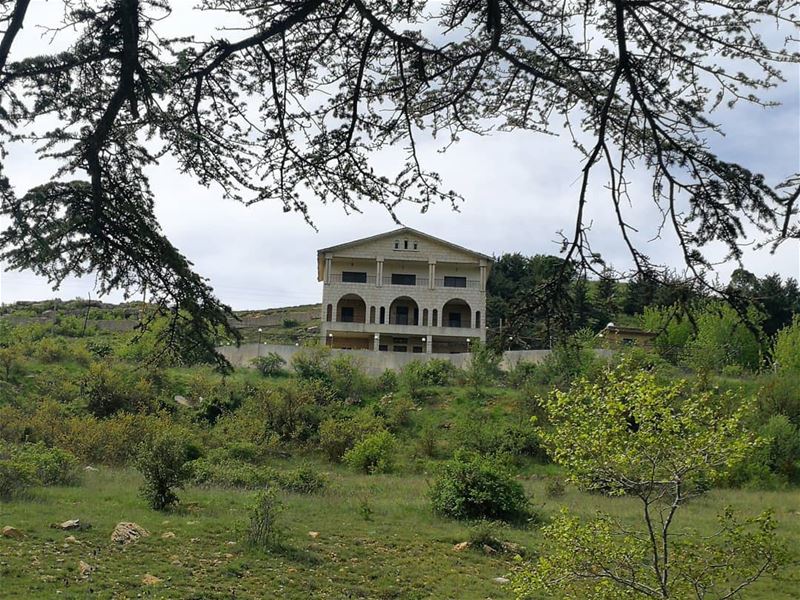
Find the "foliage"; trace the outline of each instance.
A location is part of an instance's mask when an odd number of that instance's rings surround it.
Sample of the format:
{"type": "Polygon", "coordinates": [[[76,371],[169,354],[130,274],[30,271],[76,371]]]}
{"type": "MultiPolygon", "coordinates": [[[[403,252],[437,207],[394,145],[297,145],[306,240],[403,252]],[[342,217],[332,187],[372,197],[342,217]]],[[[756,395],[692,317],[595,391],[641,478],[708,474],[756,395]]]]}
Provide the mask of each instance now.
{"type": "Polygon", "coordinates": [[[431,359],[426,361],[414,360],[406,363],[401,370],[399,378],[401,387],[414,399],[422,399],[425,388],[432,386],[444,386],[452,383],[456,370],[452,362],[442,359],[431,359]]]}
{"type": "Polygon", "coordinates": [[[382,393],[392,393],[398,390],[399,380],[397,373],[392,369],[387,369],[377,378],[376,385],[378,391],[382,393]]]}
{"type": "MultiPolygon", "coordinates": [[[[759,338],[742,319],[733,308],[725,304],[711,302],[702,311],[695,315],[697,330],[696,334],[686,345],[683,361],[697,372],[706,372],[720,371],[724,366],[735,365],[753,371],[760,367],[762,360],[762,350],[759,338]]],[[[752,306],[748,312],[749,325],[758,329],[763,316],[752,306]]]]}
{"type": "Polygon", "coordinates": [[[484,519],[479,519],[470,525],[468,537],[468,542],[472,548],[480,549],[486,547],[492,548],[493,550],[500,551],[503,545],[499,535],[499,531],[505,524],[500,522],[484,519]]]}
{"type": "Polygon", "coordinates": [[[479,398],[483,396],[482,388],[487,385],[490,385],[498,379],[500,374],[500,363],[502,356],[491,348],[483,343],[479,340],[475,340],[471,345],[471,354],[469,363],[465,369],[466,382],[470,389],[470,394],[475,398],[479,398]]]}
{"type": "Polygon", "coordinates": [[[683,356],[686,347],[694,335],[692,323],[680,306],[674,305],[669,307],[645,306],[642,318],[642,325],[645,330],[658,334],[654,341],[655,347],[661,356],[673,364],[677,364],[683,356]]]}
{"type": "Polygon", "coordinates": [[[251,362],[260,373],[266,377],[273,377],[281,375],[284,373],[283,367],[287,362],[278,354],[274,352],[269,352],[268,354],[254,358],[251,362]]]}
{"type": "Polygon", "coordinates": [[[83,395],[86,400],[88,411],[95,416],[101,418],[110,416],[120,411],[131,412],[145,411],[152,406],[154,391],[150,382],[143,378],[136,377],[135,373],[130,370],[111,365],[106,363],[98,362],[91,365],[82,380],[83,395]]]}
{"type": "Polygon", "coordinates": [[[800,376],[800,313],[793,318],[792,322],[777,333],[772,357],[776,370],[784,374],[792,373],[800,376]]]}
{"type": "Polygon", "coordinates": [[[14,375],[16,375],[20,368],[22,360],[22,356],[17,348],[8,347],[6,348],[0,347],[0,373],[4,382],[11,382],[14,375]]]}
{"type": "Polygon", "coordinates": [[[559,498],[563,496],[565,492],[565,488],[564,481],[559,477],[552,477],[547,479],[545,486],[545,493],[548,498],[559,498]]]}
{"type": "Polygon", "coordinates": [[[297,352],[292,357],[290,361],[291,366],[297,376],[302,379],[314,379],[328,381],[328,368],[331,358],[331,349],[318,343],[304,346],[297,352]]]}
{"type": "Polygon", "coordinates": [[[380,431],[366,437],[357,443],[343,455],[344,462],[353,469],[366,473],[390,473],[394,468],[397,442],[394,436],[387,431],[380,431]]]}
{"type": "Polygon", "coordinates": [[[10,454],[13,460],[20,464],[29,466],[37,485],[47,486],[58,485],[74,485],[78,482],[80,477],[78,461],[70,452],[57,448],[50,448],[40,442],[2,448],[4,447],[0,443],[0,454],[10,454]]]}
{"type": "Polygon", "coordinates": [[[582,380],[568,393],[555,390],[544,403],[552,427],[540,431],[555,461],[565,468],[570,480],[586,489],[636,497],[641,507],[641,520],[635,527],[604,514],[587,523],[565,513],[545,530],[553,550],[520,576],[516,583],[519,595],[565,593],[567,597],[624,598],[640,595],[656,598],[701,597],[712,591],[722,598],[727,590],[746,586],[766,572],[773,572],[784,558],[774,535],[775,526],[769,513],[741,523],[728,511],[722,516],[719,531],[709,538],[690,531],[675,532],[676,522],[687,501],[707,490],[707,481],[719,481],[731,467],[759,446],[743,427],[747,406],[736,407],[735,398],[710,391],[698,392],[682,381],[663,381],[651,372],[633,372],[624,362],[596,382],[582,380]]]}
{"type": "Polygon", "coordinates": [[[332,461],[340,461],[347,451],[351,449],[357,442],[371,434],[379,432],[385,428],[383,420],[370,411],[361,411],[351,418],[328,418],[319,425],[319,445],[324,454],[332,461]]]}
{"type": "Polygon", "coordinates": [[[34,468],[30,464],[0,457],[0,501],[9,501],[25,495],[29,488],[36,484],[34,468]]]}
{"type": "Polygon", "coordinates": [[[484,456],[506,459],[518,460],[523,457],[532,458],[540,462],[547,462],[548,458],[540,440],[539,434],[533,424],[529,421],[519,421],[511,423],[499,423],[489,420],[481,420],[471,415],[458,422],[456,430],[456,440],[461,447],[484,456]]]}
{"type": "Polygon", "coordinates": [[[529,502],[521,485],[504,469],[494,460],[459,451],[454,458],[440,466],[429,492],[433,509],[437,513],[443,516],[464,520],[486,519],[506,521],[521,521],[530,516],[529,502]]]}
{"type": "Polygon", "coordinates": [[[284,509],[283,504],[278,497],[274,488],[268,487],[256,495],[250,508],[249,525],[247,531],[247,541],[253,547],[264,550],[270,550],[279,547],[285,537],[285,533],[279,522],[279,518],[284,509]]]}
{"type": "Polygon", "coordinates": [[[140,489],[140,493],[152,509],[160,511],[171,509],[180,501],[174,489],[182,488],[191,476],[191,469],[188,461],[185,441],[176,435],[169,433],[162,433],[154,438],[150,443],[145,443],[140,446],[136,460],[136,468],[143,474],[144,482],[140,489]]]}

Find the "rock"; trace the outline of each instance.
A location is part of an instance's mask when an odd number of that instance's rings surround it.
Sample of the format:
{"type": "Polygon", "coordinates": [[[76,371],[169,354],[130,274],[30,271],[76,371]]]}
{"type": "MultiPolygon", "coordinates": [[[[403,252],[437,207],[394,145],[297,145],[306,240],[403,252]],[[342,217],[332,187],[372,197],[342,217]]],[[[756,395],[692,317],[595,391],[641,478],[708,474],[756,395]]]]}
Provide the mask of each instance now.
{"type": "Polygon", "coordinates": [[[119,522],[116,526],[111,535],[111,541],[124,545],[138,541],[140,538],[150,536],[149,532],[137,524],[130,522],[119,522]]]}
{"type": "Polygon", "coordinates": [[[77,544],[81,543],[74,537],[76,536],[69,535],[71,536],[67,536],[64,541],[67,543],[72,543],[77,544]]]}
{"type": "Polygon", "coordinates": [[[311,538],[315,539],[319,537],[319,532],[313,531],[309,531],[308,534],[311,538]]]}
{"type": "Polygon", "coordinates": [[[510,583],[509,579],[505,577],[497,577],[492,580],[496,583],[503,585],[510,583]]]}
{"type": "Polygon", "coordinates": [[[163,533],[161,536],[162,539],[168,539],[175,538],[175,533],[170,531],[163,533]]]}
{"type": "Polygon", "coordinates": [[[94,569],[95,568],[82,560],[79,563],[79,572],[82,577],[87,577],[91,574],[94,569]]]}
{"type": "Polygon", "coordinates": [[[482,547],[483,553],[489,555],[497,553],[497,550],[490,546],[486,544],[485,543],[482,547]]]}
{"type": "Polygon", "coordinates": [[[466,550],[470,547],[470,542],[466,541],[455,544],[452,549],[457,552],[460,552],[466,550]]]}
{"type": "MultiPolygon", "coordinates": [[[[199,403],[189,399],[188,399],[183,396],[179,395],[175,395],[174,400],[178,405],[190,408],[195,408],[199,403]]],[[[202,398],[200,398],[200,402],[202,402],[202,398]]]]}
{"type": "Polygon", "coordinates": [[[234,541],[229,541],[225,543],[227,544],[226,545],[230,546],[234,546],[238,543],[234,541]]]}
{"type": "Polygon", "coordinates": [[[4,526],[2,530],[2,536],[7,538],[18,539],[22,539],[26,537],[24,533],[18,529],[11,526],[4,526]]]}
{"type": "Polygon", "coordinates": [[[142,583],[146,585],[156,585],[162,583],[162,579],[159,578],[150,574],[145,574],[142,579],[142,583]]]}
{"type": "Polygon", "coordinates": [[[60,523],[57,527],[63,530],[68,530],[83,529],[81,524],[80,519],[71,519],[60,523]]]}
{"type": "Polygon", "coordinates": [[[523,556],[526,554],[526,548],[520,544],[518,544],[511,542],[502,542],[502,551],[506,553],[518,555],[523,556]]]}
{"type": "Polygon", "coordinates": [[[89,472],[96,472],[100,469],[95,468],[97,467],[90,466],[86,466],[84,469],[84,471],[89,472]]]}

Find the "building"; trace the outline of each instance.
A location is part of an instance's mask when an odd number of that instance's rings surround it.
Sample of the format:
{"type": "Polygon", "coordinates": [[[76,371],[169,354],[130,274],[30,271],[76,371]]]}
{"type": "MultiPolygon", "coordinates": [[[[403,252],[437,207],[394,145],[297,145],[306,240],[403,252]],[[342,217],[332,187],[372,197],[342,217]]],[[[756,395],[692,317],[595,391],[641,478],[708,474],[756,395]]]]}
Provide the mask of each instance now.
{"type": "Polygon", "coordinates": [[[441,353],[467,352],[473,340],[486,341],[486,284],[493,258],[404,226],[394,231],[318,250],[318,280],[324,282],[323,291],[321,335],[327,345],[336,348],[361,349],[396,352],[441,353]]]}
{"type": "Polygon", "coordinates": [[[628,346],[651,347],[657,334],[634,327],[628,327],[618,326],[613,323],[609,323],[596,337],[602,338],[605,347],[614,348],[628,346]]]}

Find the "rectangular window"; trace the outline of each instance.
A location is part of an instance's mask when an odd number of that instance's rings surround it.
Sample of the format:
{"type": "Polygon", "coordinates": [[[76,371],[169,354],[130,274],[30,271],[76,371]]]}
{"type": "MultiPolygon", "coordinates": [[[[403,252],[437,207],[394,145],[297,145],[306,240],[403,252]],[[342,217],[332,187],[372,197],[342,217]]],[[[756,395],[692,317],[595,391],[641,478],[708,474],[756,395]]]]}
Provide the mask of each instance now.
{"type": "Polygon", "coordinates": [[[444,276],[444,287],[451,287],[466,288],[467,283],[466,277],[444,276]]]}
{"type": "Polygon", "coordinates": [[[342,282],[363,283],[367,282],[367,272],[355,272],[343,271],[342,274],[342,282]]]}
{"type": "Polygon", "coordinates": [[[393,341],[395,344],[399,344],[406,345],[408,342],[408,338],[393,337],[393,341]]]}
{"type": "Polygon", "coordinates": [[[416,285],[416,275],[412,274],[398,274],[396,273],[391,275],[391,283],[394,285],[416,285]]]}
{"type": "Polygon", "coordinates": [[[423,348],[420,346],[414,346],[413,349],[413,353],[421,353],[423,352],[423,348]]]}
{"type": "Polygon", "coordinates": [[[393,347],[393,351],[396,352],[407,352],[407,348],[406,346],[396,345],[394,346],[393,347]]]}
{"type": "Polygon", "coordinates": [[[382,344],[380,345],[379,346],[379,351],[388,351],[388,345],[382,344]]]}
{"type": "Polygon", "coordinates": [[[461,313],[457,312],[450,312],[448,316],[448,327],[461,327],[461,313]]]}
{"type": "Polygon", "coordinates": [[[341,322],[354,322],[354,307],[342,307],[341,312],[341,322]]]}

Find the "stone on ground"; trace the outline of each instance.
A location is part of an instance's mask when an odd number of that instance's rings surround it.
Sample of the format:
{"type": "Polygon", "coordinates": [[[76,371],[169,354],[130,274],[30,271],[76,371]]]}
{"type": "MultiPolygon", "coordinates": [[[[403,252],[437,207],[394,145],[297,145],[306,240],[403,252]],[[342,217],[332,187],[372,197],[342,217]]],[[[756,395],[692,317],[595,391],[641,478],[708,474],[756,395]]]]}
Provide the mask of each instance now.
{"type": "Polygon", "coordinates": [[[140,538],[150,536],[149,532],[137,524],[130,522],[120,522],[115,527],[111,535],[111,541],[124,545],[138,541],[140,538]]]}

